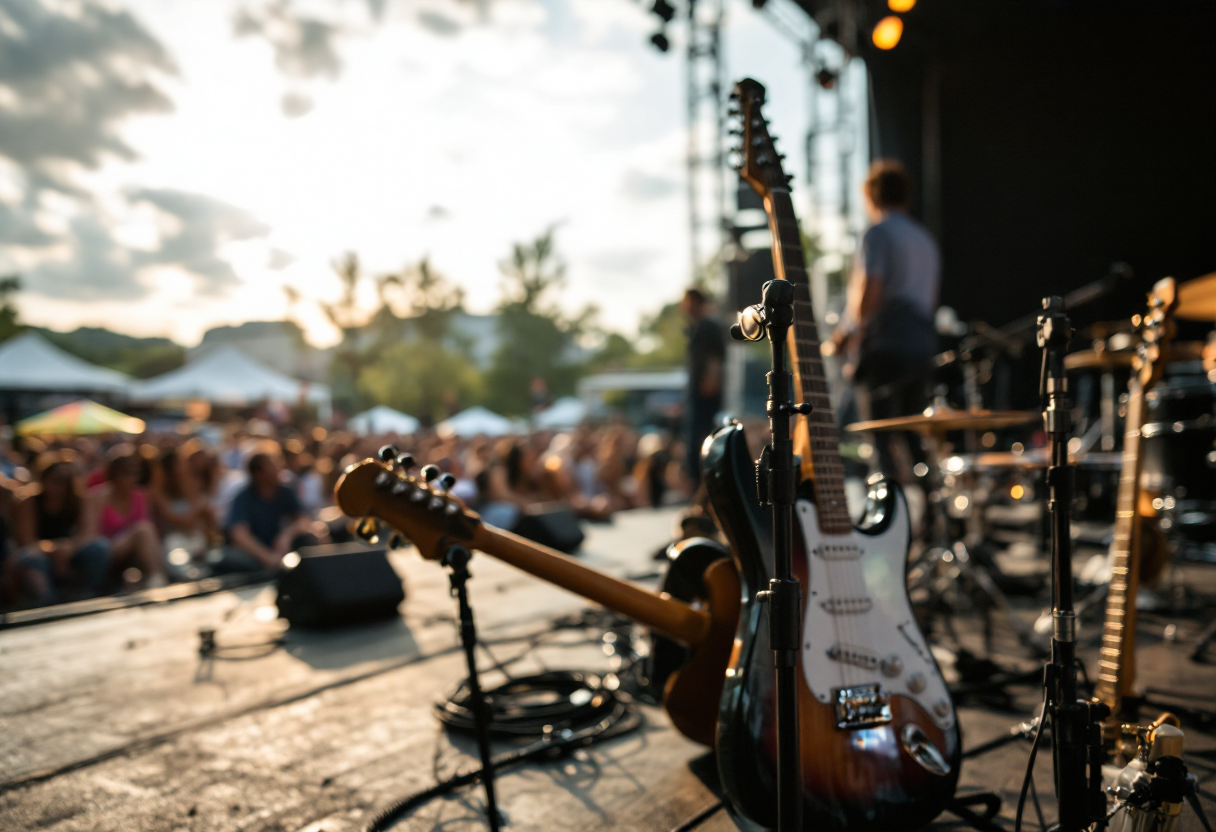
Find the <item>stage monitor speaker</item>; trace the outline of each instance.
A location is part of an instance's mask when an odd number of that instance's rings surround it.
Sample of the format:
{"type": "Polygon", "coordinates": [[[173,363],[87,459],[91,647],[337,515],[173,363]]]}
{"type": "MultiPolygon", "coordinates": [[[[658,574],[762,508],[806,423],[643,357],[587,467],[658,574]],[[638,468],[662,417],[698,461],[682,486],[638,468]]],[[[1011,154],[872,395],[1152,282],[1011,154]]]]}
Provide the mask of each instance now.
{"type": "Polygon", "coordinates": [[[565,504],[553,503],[546,503],[528,507],[511,530],[521,536],[568,554],[576,551],[585,538],[576,515],[565,504]]]}
{"type": "Polygon", "coordinates": [[[403,582],[389,563],[385,548],[370,549],[360,542],[303,547],[298,551],[299,563],[284,571],[278,581],[278,614],[293,626],[319,629],[395,618],[405,595],[403,582]]]}

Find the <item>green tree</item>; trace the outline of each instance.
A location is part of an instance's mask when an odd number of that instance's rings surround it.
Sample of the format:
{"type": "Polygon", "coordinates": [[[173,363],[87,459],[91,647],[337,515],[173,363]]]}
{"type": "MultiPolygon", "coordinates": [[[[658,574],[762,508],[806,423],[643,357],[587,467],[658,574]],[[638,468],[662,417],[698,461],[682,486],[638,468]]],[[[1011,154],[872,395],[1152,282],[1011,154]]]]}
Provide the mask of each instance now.
{"type": "Polygon", "coordinates": [[[0,276],[0,342],[21,333],[25,327],[19,323],[18,311],[13,301],[13,296],[21,290],[21,277],[16,274],[0,276]]]}
{"type": "Polygon", "coordinates": [[[464,290],[452,284],[444,275],[433,268],[425,256],[415,265],[404,269],[399,273],[388,274],[378,278],[376,286],[382,309],[376,315],[395,321],[406,319],[413,330],[422,338],[439,341],[447,336],[452,315],[464,308],[464,290]]]}
{"type": "Polygon", "coordinates": [[[687,351],[686,320],[679,301],[666,303],[655,315],[644,317],[640,327],[643,342],[650,343],[650,348],[635,355],[632,362],[633,366],[644,367],[678,367],[684,365],[687,351]]]}
{"type": "Polygon", "coordinates": [[[556,252],[554,229],[550,228],[529,244],[514,244],[511,257],[499,265],[503,275],[503,299],[498,308],[500,342],[486,380],[487,399],[494,409],[509,414],[526,414],[531,408],[531,384],[536,377],[544,380],[551,397],[572,393],[581,368],[571,355],[576,338],[590,329],[595,315],[595,307],[587,307],[578,316],[568,317],[549,299],[565,285],[565,265],[556,252]]]}
{"type": "Polygon", "coordinates": [[[441,420],[454,411],[477,400],[481,390],[481,379],[476,367],[468,358],[437,340],[419,338],[390,346],[362,371],[358,381],[359,390],[371,399],[433,423],[441,420]]]}

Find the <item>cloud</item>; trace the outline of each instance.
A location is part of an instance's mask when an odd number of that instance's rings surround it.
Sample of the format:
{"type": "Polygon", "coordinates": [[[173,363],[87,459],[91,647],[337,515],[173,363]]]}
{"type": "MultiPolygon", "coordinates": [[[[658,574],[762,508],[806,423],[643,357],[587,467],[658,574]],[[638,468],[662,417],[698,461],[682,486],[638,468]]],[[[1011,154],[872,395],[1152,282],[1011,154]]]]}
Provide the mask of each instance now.
{"type": "Polygon", "coordinates": [[[665,252],[654,249],[629,249],[619,250],[615,249],[588,254],[586,262],[593,268],[600,271],[625,274],[635,274],[641,271],[649,264],[661,258],[665,252]]]}
{"type": "Polygon", "coordinates": [[[295,256],[286,251],[276,248],[272,248],[269,252],[266,263],[267,267],[273,270],[279,271],[292,264],[296,260],[295,256]]]}
{"type": "Polygon", "coordinates": [[[315,17],[294,13],[284,1],[242,8],[237,14],[234,23],[234,33],[239,37],[263,37],[274,49],[276,66],[284,74],[294,78],[307,79],[319,77],[336,78],[341,72],[343,65],[334,43],[340,32],[338,26],[315,17]]]}
{"type": "Polygon", "coordinates": [[[159,248],[150,252],[137,252],[135,262],[140,265],[177,266],[199,278],[197,289],[200,294],[216,295],[240,282],[231,265],[217,254],[228,243],[264,237],[269,233],[269,227],[244,210],[204,195],[168,189],[142,189],[131,194],[132,203],[147,202],[176,219],[176,231],[162,238],[159,248]]]}
{"type": "Polygon", "coordinates": [[[314,107],[314,102],[312,98],[306,94],[297,92],[288,92],[281,97],[281,109],[284,115],[290,118],[298,118],[311,112],[314,107]]]}
{"type": "Polygon", "coordinates": [[[0,154],[24,166],[67,160],[95,169],[107,154],[133,159],[135,152],[119,135],[118,126],[132,114],[171,111],[173,103],[154,82],[155,75],[176,73],[175,65],[160,43],[129,12],[113,10],[94,3],[44,5],[40,0],[0,0],[0,137],[0,154]]]}
{"type": "Polygon", "coordinates": [[[675,193],[680,187],[680,183],[674,179],[646,174],[635,169],[631,169],[624,172],[621,183],[621,191],[626,197],[642,201],[647,201],[661,199],[675,193]]]}
{"type": "MultiPolygon", "coordinates": [[[[128,247],[115,240],[106,217],[96,209],[74,216],[54,252],[58,256],[44,260],[28,272],[27,290],[47,297],[80,300],[138,300],[154,290],[141,279],[140,272],[147,267],[176,267],[195,277],[195,293],[200,296],[218,296],[240,282],[230,263],[220,257],[220,251],[228,244],[267,236],[269,228],[244,210],[204,195],[167,189],[141,189],[128,194],[131,207],[146,203],[169,218],[157,243],[148,249],[128,247]]],[[[276,250],[271,255],[277,262],[290,261],[290,255],[276,250]]]]}
{"type": "Polygon", "coordinates": [[[434,11],[423,10],[418,12],[417,19],[421,26],[432,33],[443,36],[450,36],[459,33],[462,27],[457,22],[446,16],[434,11]]]}

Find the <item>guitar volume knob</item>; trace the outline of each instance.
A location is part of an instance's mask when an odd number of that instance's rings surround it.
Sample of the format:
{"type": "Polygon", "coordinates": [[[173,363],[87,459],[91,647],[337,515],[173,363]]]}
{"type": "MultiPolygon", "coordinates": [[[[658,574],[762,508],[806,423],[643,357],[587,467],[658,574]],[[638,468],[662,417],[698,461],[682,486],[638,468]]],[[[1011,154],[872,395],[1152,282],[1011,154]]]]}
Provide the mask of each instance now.
{"type": "Polygon", "coordinates": [[[925,690],[927,684],[927,680],[923,673],[915,673],[907,679],[907,688],[913,693],[919,693],[925,690]]]}
{"type": "Polygon", "coordinates": [[[882,660],[880,667],[883,674],[888,677],[897,677],[902,673],[903,669],[902,661],[898,655],[892,655],[882,660]]]}

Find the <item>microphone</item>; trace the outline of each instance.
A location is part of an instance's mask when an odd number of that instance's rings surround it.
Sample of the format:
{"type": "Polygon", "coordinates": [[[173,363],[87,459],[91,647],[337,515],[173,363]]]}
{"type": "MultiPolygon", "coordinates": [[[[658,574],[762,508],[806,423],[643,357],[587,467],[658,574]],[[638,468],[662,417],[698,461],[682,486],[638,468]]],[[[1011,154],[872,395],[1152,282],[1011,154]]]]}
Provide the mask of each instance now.
{"type": "Polygon", "coordinates": [[[1078,288],[1064,297],[1064,308],[1070,311],[1085,305],[1113,291],[1121,282],[1130,280],[1134,274],[1132,268],[1126,262],[1118,261],[1111,264],[1106,275],[1102,278],[1078,288]]]}

